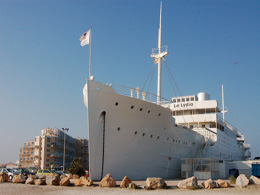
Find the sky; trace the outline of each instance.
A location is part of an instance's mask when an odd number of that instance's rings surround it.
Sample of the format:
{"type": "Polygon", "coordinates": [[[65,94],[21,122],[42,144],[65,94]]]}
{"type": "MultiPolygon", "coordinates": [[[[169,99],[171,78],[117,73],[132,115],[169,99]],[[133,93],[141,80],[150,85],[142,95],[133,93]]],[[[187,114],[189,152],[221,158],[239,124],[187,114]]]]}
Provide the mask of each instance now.
{"type": "MultiPolygon", "coordinates": [[[[150,71],[155,68],[150,87],[147,83],[144,89],[156,95],[157,71],[151,56],[152,48],[157,48],[159,20],[160,0],[20,0],[0,0],[0,133],[1,137],[0,148],[0,163],[15,162],[19,159],[19,151],[25,141],[33,140],[46,127],[69,128],[69,135],[73,137],[88,137],[87,110],[84,105],[82,91],[89,73],[89,45],[81,47],[79,39],[81,35],[92,27],[92,67],[91,71],[97,81],[122,85],[126,86],[143,88],[150,71]]],[[[251,144],[252,157],[260,156],[259,142],[260,138],[259,114],[260,106],[260,65],[260,0],[163,0],[162,31],[162,45],[167,45],[169,54],[165,59],[167,64],[182,95],[195,95],[201,92],[206,92],[221,105],[221,85],[224,84],[225,96],[225,106],[229,109],[225,117],[227,121],[239,129],[245,135],[246,143],[251,144]]],[[[164,63],[162,69],[162,97],[169,99],[175,95],[164,63]]]]}

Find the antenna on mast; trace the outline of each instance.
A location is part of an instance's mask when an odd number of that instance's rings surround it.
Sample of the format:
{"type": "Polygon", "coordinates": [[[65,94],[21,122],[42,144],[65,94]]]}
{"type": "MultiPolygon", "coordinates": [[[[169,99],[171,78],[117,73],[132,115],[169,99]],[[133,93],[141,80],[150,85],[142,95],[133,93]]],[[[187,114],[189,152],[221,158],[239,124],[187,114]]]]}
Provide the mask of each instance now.
{"type": "Polygon", "coordinates": [[[158,63],[158,74],[157,91],[157,104],[161,104],[161,61],[164,57],[168,55],[167,47],[164,48],[166,48],[165,51],[162,51],[161,41],[162,29],[162,2],[161,0],[160,13],[160,18],[158,34],[158,49],[153,49],[153,51],[151,55],[152,58],[154,58],[154,62],[157,63],[158,63]],[[158,53],[154,53],[154,50],[158,50],[158,53]]]}
{"type": "Polygon", "coordinates": [[[222,109],[221,113],[223,113],[223,121],[225,124],[225,113],[229,112],[226,110],[225,111],[224,98],[224,88],[222,83],[222,109]]]}

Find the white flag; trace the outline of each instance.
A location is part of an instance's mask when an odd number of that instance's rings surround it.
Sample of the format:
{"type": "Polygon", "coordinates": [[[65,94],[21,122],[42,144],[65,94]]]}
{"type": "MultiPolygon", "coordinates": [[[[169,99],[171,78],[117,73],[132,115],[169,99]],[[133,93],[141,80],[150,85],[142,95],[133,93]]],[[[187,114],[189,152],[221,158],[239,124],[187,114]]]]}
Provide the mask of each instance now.
{"type": "Polygon", "coordinates": [[[81,41],[81,46],[86,46],[84,45],[89,44],[90,34],[90,30],[89,30],[83,34],[80,38],[79,40],[81,41]]]}

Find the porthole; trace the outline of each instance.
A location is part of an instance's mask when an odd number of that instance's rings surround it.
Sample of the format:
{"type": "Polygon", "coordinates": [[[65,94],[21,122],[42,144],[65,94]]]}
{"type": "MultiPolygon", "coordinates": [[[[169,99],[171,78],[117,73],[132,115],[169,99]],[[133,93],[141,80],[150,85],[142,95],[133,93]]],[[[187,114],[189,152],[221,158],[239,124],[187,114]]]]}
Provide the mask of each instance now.
{"type": "Polygon", "coordinates": [[[166,139],[169,140],[169,138],[166,139]]]}
{"type": "Polygon", "coordinates": [[[173,142],[175,142],[175,139],[173,139],[173,142]]]}
{"type": "Polygon", "coordinates": [[[159,113],[158,116],[161,116],[161,113],[159,113]]]}
{"type": "Polygon", "coordinates": [[[157,139],[159,139],[159,136],[157,136],[157,139]]]}
{"type": "Polygon", "coordinates": [[[148,110],[148,113],[150,113],[150,110],[148,110]]]}
{"type": "Polygon", "coordinates": [[[141,134],[144,136],[145,136],[145,133],[141,134]]]}
{"type": "Polygon", "coordinates": [[[116,101],[115,106],[118,106],[118,102],[117,103],[116,101]]]}
{"type": "Polygon", "coordinates": [[[166,130],[166,128],[163,129],[166,130]]]}
{"type": "Polygon", "coordinates": [[[137,131],[135,131],[135,136],[137,133],[137,131]]]}
{"type": "Polygon", "coordinates": [[[151,134],[150,137],[151,138],[154,136],[151,134]]]}
{"type": "Polygon", "coordinates": [[[135,107],[132,105],[131,108],[132,109],[135,107]]]}
{"type": "Polygon", "coordinates": [[[141,111],[144,109],[140,108],[140,112],[141,111]]]}
{"type": "Polygon", "coordinates": [[[117,130],[120,131],[120,127],[118,127],[117,130]]]}

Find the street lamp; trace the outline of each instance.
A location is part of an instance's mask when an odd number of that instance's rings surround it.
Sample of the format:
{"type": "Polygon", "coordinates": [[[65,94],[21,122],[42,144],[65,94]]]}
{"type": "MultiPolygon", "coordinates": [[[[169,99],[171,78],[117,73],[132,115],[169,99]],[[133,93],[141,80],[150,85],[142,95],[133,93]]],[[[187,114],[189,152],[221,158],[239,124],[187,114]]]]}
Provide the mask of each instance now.
{"type": "Polygon", "coordinates": [[[62,130],[64,133],[64,149],[63,162],[63,171],[65,171],[65,134],[66,136],[65,131],[67,131],[68,133],[69,128],[62,128],[62,130]]]}

